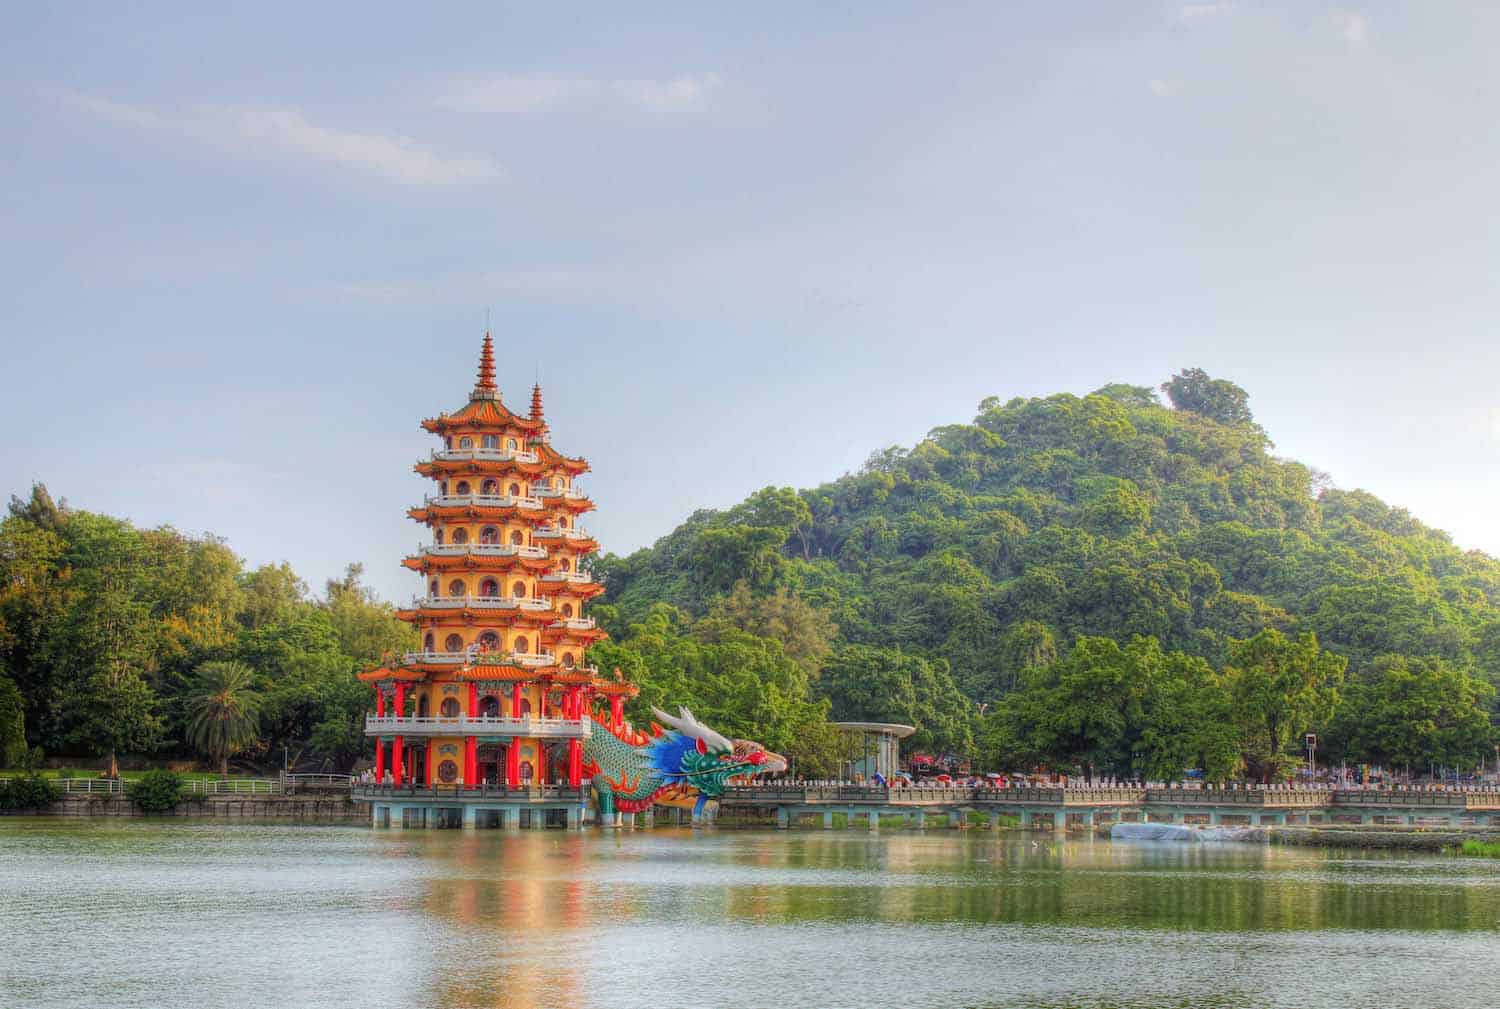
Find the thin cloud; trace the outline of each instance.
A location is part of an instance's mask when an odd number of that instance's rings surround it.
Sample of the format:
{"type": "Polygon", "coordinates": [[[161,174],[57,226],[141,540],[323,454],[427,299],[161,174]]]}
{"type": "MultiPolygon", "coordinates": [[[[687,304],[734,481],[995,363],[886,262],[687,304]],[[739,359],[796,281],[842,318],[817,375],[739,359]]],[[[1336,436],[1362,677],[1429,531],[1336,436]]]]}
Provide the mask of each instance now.
{"type": "Polygon", "coordinates": [[[1148,82],[1148,89],[1156,96],[1162,98],[1173,97],[1179,94],[1181,90],[1181,83],[1162,79],[1153,79],[1148,82]]]}
{"type": "Polygon", "coordinates": [[[1350,49],[1364,48],[1369,44],[1370,28],[1370,20],[1366,15],[1353,11],[1338,11],[1332,17],[1333,23],[1339,36],[1350,49]]]}
{"type": "Polygon", "coordinates": [[[104,121],[140,130],[183,137],[237,156],[262,157],[269,155],[325,163],[378,175],[403,185],[430,186],[503,179],[504,170],[493,160],[481,157],[449,156],[422,148],[413,139],[398,135],[341,130],[313,123],[297,108],[259,105],[196,105],[170,110],[119,102],[89,94],[68,96],[68,105],[104,121]]]}
{"type": "Polygon", "coordinates": [[[541,76],[504,76],[461,82],[452,93],[439,97],[438,105],[450,108],[476,108],[506,111],[526,111],[571,103],[610,102],[634,107],[662,110],[692,107],[705,102],[712,93],[724,86],[724,78],[717,72],[685,74],[665,79],[605,79],[541,76]]]}
{"type": "Polygon", "coordinates": [[[1179,18],[1183,20],[1191,20],[1230,14],[1234,11],[1236,5],[1232,2],[1215,2],[1213,3],[1192,3],[1181,6],[1179,10],[1179,18]]]}

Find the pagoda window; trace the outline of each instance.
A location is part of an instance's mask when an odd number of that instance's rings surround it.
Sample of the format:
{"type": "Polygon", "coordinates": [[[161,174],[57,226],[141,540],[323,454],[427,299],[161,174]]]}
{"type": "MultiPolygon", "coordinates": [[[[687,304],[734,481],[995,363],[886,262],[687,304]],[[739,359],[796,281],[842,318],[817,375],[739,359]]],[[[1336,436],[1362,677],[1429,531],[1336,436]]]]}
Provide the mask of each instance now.
{"type": "Polygon", "coordinates": [[[440,709],[440,716],[447,718],[455,718],[459,716],[460,706],[456,698],[448,697],[441,702],[440,709]]]}
{"type": "Polygon", "coordinates": [[[508,491],[511,496],[520,496],[521,492],[519,484],[513,483],[509,487],[508,491]]]}
{"type": "Polygon", "coordinates": [[[490,578],[486,578],[480,583],[479,594],[485,597],[497,597],[499,594],[499,586],[497,580],[490,578]]]}
{"type": "Polygon", "coordinates": [[[521,546],[524,541],[524,537],[521,531],[515,530],[510,533],[510,543],[515,546],[521,546]]]}
{"type": "Polygon", "coordinates": [[[418,717],[427,717],[430,713],[428,694],[422,693],[418,700],[416,715],[418,717]]]}
{"type": "Polygon", "coordinates": [[[482,447],[486,449],[498,449],[499,443],[498,435],[488,434],[482,437],[482,447]]]}
{"type": "Polygon", "coordinates": [[[429,632],[424,636],[424,650],[430,652],[435,651],[435,639],[433,634],[429,632]]]}
{"type": "Polygon", "coordinates": [[[523,698],[521,702],[519,717],[523,717],[528,715],[531,713],[532,709],[531,703],[529,699],[523,698]]]}
{"type": "Polygon", "coordinates": [[[461,635],[455,634],[449,634],[445,640],[445,649],[449,652],[460,652],[464,648],[461,635]]]}
{"type": "Polygon", "coordinates": [[[456,486],[456,494],[460,496],[465,496],[471,494],[471,489],[470,484],[466,481],[459,481],[456,486]]]}
{"type": "Polygon", "coordinates": [[[568,521],[567,517],[560,516],[557,520],[559,527],[565,529],[568,527],[568,521]]]}
{"type": "Polygon", "coordinates": [[[563,654],[562,663],[565,668],[572,669],[575,665],[575,660],[572,653],[568,652],[563,654]]]}
{"type": "Polygon", "coordinates": [[[566,490],[566,481],[563,477],[559,476],[554,479],[554,487],[558,490],[566,490]]]}
{"type": "Polygon", "coordinates": [[[461,450],[469,450],[473,448],[473,439],[466,436],[460,439],[459,446],[461,450]]]}
{"type": "Polygon", "coordinates": [[[456,546],[468,543],[469,535],[467,529],[463,528],[459,528],[453,531],[452,541],[456,546]]]}
{"type": "Polygon", "coordinates": [[[482,494],[488,496],[497,496],[499,492],[499,486],[497,481],[492,479],[488,479],[483,482],[481,489],[482,494]]]}
{"type": "Polygon", "coordinates": [[[571,567],[570,561],[566,558],[562,558],[559,565],[561,571],[566,572],[570,571],[571,567]]]}
{"type": "Polygon", "coordinates": [[[479,711],[479,716],[487,718],[496,718],[500,717],[500,702],[498,698],[492,695],[486,695],[480,700],[479,711]]]}
{"type": "Polygon", "coordinates": [[[429,584],[429,595],[435,597],[440,594],[440,586],[438,580],[432,580],[429,584]]]}
{"type": "Polygon", "coordinates": [[[457,780],[458,774],[458,767],[455,761],[450,759],[441,761],[437,768],[437,776],[441,783],[446,784],[452,784],[457,780]]]}
{"type": "Polygon", "coordinates": [[[500,639],[498,634],[493,631],[486,631],[480,635],[478,641],[482,649],[486,651],[495,651],[499,650],[500,644],[500,639]]]}
{"type": "Polygon", "coordinates": [[[483,544],[498,544],[500,541],[500,536],[498,528],[493,526],[487,526],[482,529],[480,535],[480,542],[483,544]]]}
{"type": "Polygon", "coordinates": [[[513,650],[518,654],[527,654],[529,647],[527,638],[523,636],[515,639],[513,650]]]}
{"type": "MultiPolygon", "coordinates": [[[[519,768],[520,774],[520,778],[524,781],[529,783],[533,779],[534,769],[532,761],[522,761],[519,768]]],[[[530,708],[529,702],[525,702],[524,706],[528,715],[530,708]]]]}
{"type": "Polygon", "coordinates": [[[439,529],[435,531],[434,538],[435,543],[439,545],[443,544],[444,540],[444,530],[439,529]]]}
{"type": "Polygon", "coordinates": [[[506,449],[510,451],[515,451],[519,447],[517,442],[513,437],[506,440],[506,449]]]}
{"type": "Polygon", "coordinates": [[[517,581],[512,585],[512,595],[516,598],[523,598],[527,595],[525,582],[517,581]]]}
{"type": "Polygon", "coordinates": [[[561,608],[561,613],[564,618],[571,618],[573,615],[573,606],[569,603],[564,603],[561,608]]]}
{"type": "Polygon", "coordinates": [[[466,587],[465,582],[461,579],[454,579],[449,586],[449,595],[452,597],[463,597],[466,593],[466,587]]]}

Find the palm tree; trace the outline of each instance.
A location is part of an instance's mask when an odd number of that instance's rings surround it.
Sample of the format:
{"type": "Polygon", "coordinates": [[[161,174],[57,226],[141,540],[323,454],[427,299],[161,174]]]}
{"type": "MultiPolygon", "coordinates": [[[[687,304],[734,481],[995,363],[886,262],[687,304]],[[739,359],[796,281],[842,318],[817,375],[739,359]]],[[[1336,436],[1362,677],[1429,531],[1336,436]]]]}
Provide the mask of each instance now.
{"type": "Polygon", "coordinates": [[[249,667],[235,661],[210,661],[195,669],[193,685],[187,697],[186,738],[200,752],[218,762],[220,774],[227,774],[228,757],[256,742],[261,695],[253,689],[253,674],[249,667]]]}

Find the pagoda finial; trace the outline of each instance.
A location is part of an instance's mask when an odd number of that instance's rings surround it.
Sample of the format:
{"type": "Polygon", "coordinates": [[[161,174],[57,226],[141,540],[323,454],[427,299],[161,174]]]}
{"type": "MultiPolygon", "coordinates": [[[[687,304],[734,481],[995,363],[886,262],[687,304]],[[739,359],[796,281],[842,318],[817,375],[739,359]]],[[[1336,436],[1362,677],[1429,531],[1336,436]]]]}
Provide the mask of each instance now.
{"type": "Polygon", "coordinates": [[[534,384],[531,397],[530,419],[534,421],[541,421],[544,415],[542,394],[540,384],[534,384]]]}
{"type": "Polygon", "coordinates": [[[487,330],[484,336],[478,374],[478,381],[474,390],[475,398],[498,398],[498,391],[495,381],[495,365],[493,351],[493,342],[490,334],[487,330]]]}

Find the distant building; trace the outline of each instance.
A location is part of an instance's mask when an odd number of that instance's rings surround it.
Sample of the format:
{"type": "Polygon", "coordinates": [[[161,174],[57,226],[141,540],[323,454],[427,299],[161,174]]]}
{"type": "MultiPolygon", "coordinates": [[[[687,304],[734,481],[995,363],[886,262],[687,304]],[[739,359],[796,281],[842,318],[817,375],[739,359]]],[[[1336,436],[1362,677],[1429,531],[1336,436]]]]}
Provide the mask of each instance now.
{"type": "Polygon", "coordinates": [[[900,770],[899,741],[912,735],[917,730],[913,726],[891,723],[857,722],[834,722],[835,727],[844,732],[858,735],[860,739],[860,756],[846,763],[846,778],[868,780],[878,773],[887,780],[900,770]]]}

